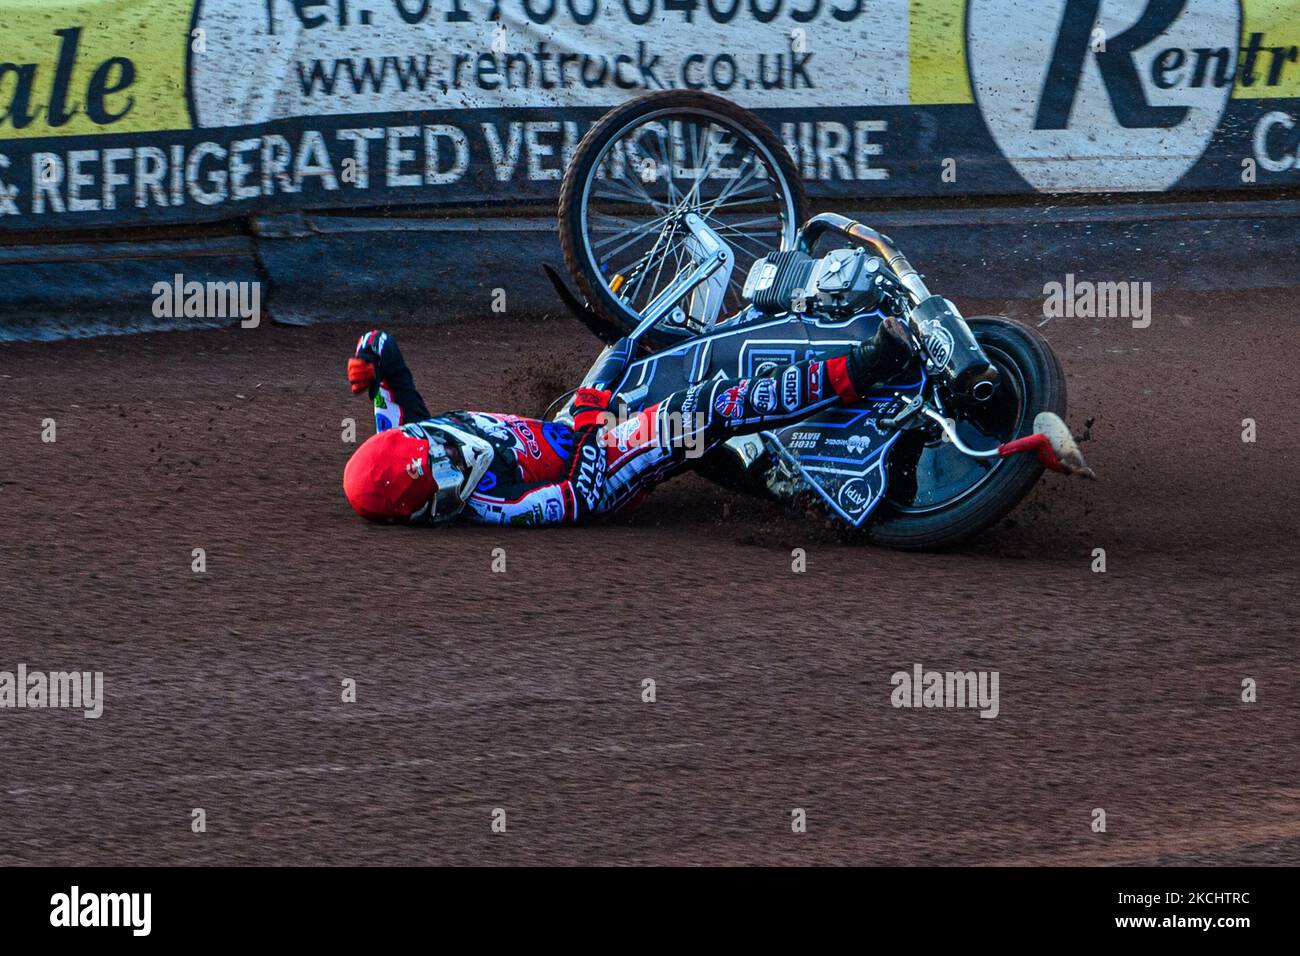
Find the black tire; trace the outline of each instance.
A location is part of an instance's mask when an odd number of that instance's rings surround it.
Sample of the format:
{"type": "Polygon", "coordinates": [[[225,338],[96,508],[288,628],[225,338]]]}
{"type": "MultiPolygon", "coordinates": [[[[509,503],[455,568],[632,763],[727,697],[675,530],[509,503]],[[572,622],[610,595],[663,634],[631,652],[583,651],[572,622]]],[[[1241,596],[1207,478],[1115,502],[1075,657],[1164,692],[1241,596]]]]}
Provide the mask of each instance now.
{"type": "MultiPolygon", "coordinates": [[[[565,265],[592,309],[601,317],[630,332],[637,322],[636,314],[611,293],[587,251],[584,235],[584,190],[592,167],[598,162],[607,145],[643,117],[646,122],[663,110],[675,115],[698,114],[747,133],[766,150],[761,159],[769,175],[778,175],[794,209],[794,229],[798,229],[808,219],[808,204],[795,164],[779,136],[755,114],[715,95],[696,91],[673,90],[652,92],[630,100],[605,114],[582,138],[564,175],[560,198],[558,224],[565,265]]],[[[659,326],[644,336],[642,346],[656,349],[675,344],[696,333],[689,330],[659,326]]]]}
{"type": "MultiPolygon", "coordinates": [[[[1033,455],[1021,454],[998,460],[991,472],[964,496],[924,511],[907,511],[889,500],[888,493],[872,518],[866,532],[873,543],[904,550],[929,550],[950,547],[991,527],[1015,507],[1037,483],[1044,469],[1033,455]]],[[[998,387],[1024,388],[1015,433],[1003,439],[1031,434],[1034,417],[1045,410],[1065,417],[1067,400],[1065,376],[1058,361],[1045,339],[1034,329],[1001,317],[984,316],[967,319],[978,341],[994,359],[1013,362],[1023,383],[1005,383],[998,387]]]]}

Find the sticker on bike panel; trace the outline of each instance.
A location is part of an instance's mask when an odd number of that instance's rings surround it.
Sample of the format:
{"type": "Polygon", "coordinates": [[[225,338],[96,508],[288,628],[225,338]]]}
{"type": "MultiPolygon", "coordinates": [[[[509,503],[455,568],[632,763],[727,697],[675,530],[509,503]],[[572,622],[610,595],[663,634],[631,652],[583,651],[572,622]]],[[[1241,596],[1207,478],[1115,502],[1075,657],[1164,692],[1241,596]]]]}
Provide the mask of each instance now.
{"type": "MultiPolygon", "coordinates": [[[[837,406],[826,409],[813,418],[776,430],[774,434],[798,464],[801,474],[833,511],[854,526],[860,526],[879,503],[886,491],[888,453],[900,433],[880,427],[879,419],[896,413],[901,406],[900,400],[890,397],[872,398],[861,404],[848,408],[837,406]]],[[[909,389],[897,389],[905,395],[915,392],[919,385],[909,389]]]]}

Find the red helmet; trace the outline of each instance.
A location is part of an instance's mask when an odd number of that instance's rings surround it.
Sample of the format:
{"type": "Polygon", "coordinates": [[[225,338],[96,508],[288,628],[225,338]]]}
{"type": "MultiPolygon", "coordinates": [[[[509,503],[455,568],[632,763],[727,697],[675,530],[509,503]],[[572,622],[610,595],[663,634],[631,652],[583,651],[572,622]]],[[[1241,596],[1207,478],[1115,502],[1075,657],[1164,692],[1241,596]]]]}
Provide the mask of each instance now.
{"type": "Polygon", "coordinates": [[[343,477],[343,487],[348,501],[359,515],[372,520],[405,519],[426,505],[438,490],[438,485],[430,472],[429,456],[430,444],[428,440],[407,434],[402,428],[393,428],[376,434],[363,442],[347,463],[343,477]]]}

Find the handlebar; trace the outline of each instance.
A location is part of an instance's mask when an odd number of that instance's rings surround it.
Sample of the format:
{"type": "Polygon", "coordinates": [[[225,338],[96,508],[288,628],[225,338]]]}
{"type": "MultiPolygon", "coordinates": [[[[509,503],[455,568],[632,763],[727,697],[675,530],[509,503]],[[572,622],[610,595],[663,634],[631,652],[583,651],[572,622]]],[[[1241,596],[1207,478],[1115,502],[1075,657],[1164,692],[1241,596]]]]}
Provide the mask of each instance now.
{"type": "Polygon", "coordinates": [[[918,273],[888,237],[872,228],[838,214],[824,213],[809,219],[801,233],[802,248],[808,253],[823,234],[833,230],[856,244],[870,247],[885,261],[911,299],[910,320],[913,333],[929,358],[933,370],[944,378],[957,394],[983,401],[992,396],[999,375],[954,304],[940,296],[931,294],[918,273]]]}

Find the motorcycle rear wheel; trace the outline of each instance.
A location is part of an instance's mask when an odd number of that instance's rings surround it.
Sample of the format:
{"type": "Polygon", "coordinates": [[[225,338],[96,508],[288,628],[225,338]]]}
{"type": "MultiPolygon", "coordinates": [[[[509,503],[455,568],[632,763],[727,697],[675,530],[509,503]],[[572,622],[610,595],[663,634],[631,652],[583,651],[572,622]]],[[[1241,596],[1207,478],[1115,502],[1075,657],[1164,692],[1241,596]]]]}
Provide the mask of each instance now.
{"type": "MultiPolygon", "coordinates": [[[[901,550],[931,550],[951,547],[991,527],[1013,509],[1035,485],[1045,469],[1033,455],[1021,454],[1002,459],[974,460],[938,438],[926,444],[916,461],[909,463],[905,448],[896,447],[889,463],[890,488],[868,524],[867,535],[873,543],[901,550]],[[911,492],[913,482],[917,492],[908,499],[899,490],[911,492]],[[980,461],[989,462],[985,474],[969,470],[984,468],[980,461]]],[[[1031,433],[1034,416],[1046,410],[1065,417],[1067,400],[1065,375],[1048,342],[1034,329],[1002,317],[982,316],[967,319],[975,336],[1002,373],[998,392],[987,410],[974,410],[988,422],[983,428],[958,416],[959,428],[973,429],[962,437],[969,445],[985,448],[1031,433]]]]}

